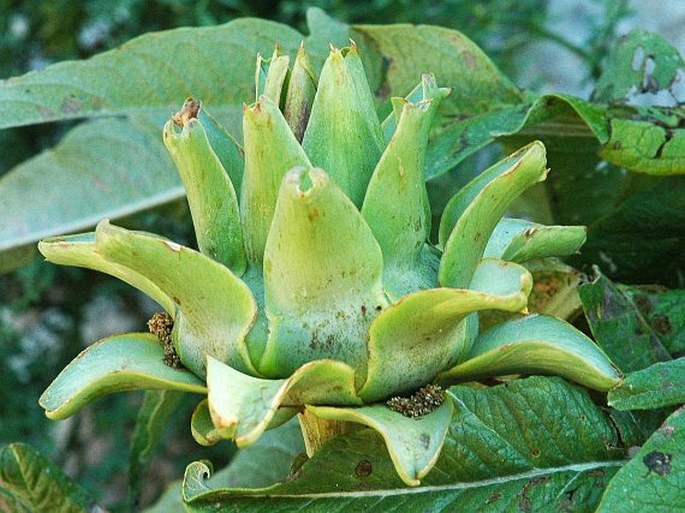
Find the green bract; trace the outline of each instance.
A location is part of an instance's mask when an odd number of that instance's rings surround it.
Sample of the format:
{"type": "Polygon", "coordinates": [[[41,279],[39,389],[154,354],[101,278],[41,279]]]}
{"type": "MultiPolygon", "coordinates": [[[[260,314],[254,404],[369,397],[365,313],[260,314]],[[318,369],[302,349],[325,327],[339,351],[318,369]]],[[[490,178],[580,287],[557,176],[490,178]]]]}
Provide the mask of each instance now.
{"type": "Polygon", "coordinates": [[[586,239],[583,227],[549,227],[503,217],[513,199],[546,176],[545,147],[535,141],[482,173],[453,197],[443,214],[438,245],[428,243],[431,215],[424,180],[424,158],[431,122],[441,101],[449,93],[428,74],[406,98],[393,98],[391,115],[380,123],[356,46],[343,49],[332,49],[318,80],[302,47],[293,65],[276,51],[270,60],[258,59],[256,102],[244,108],[242,148],[191,98],[164,128],[164,141],[177,165],[187,192],[200,252],[151,234],[126,230],[102,221],[93,233],[46,239],[38,247],[50,262],[98,269],[124,280],[156,300],[173,319],[172,344],[185,369],[174,369],[163,364],[164,350],[149,333],[114,336],[89,347],[61,373],[40,399],[50,418],[65,418],[94,398],[109,392],[138,388],[164,388],[206,394],[193,415],[192,427],[195,438],[206,445],[228,437],[245,446],[267,430],[298,414],[310,455],[329,437],[362,423],[382,434],[398,473],[408,485],[417,485],[437,460],[455,406],[448,396],[411,418],[384,405],[391,396],[408,396],[427,385],[522,373],[558,374],[599,391],[615,386],[619,375],[603,352],[588,338],[560,319],[526,313],[533,280],[523,263],[530,259],[575,253],[586,239]],[[502,310],[510,319],[479,335],[477,311],[502,310]]]}

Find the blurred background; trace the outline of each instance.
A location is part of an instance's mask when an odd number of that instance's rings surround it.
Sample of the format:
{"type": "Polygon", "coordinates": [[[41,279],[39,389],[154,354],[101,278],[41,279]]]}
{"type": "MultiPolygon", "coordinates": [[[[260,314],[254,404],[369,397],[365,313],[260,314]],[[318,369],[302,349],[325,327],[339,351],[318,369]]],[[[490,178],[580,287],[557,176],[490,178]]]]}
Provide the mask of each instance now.
{"type": "MultiPolygon", "coordinates": [[[[479,0],[266,1],[218,0],[52,0],[0,1],[0,79],[18,75],[67,59],[82,59],[111,48],[146,32],[185,26],[215,25],[243,16],[258,16],[286,23],[306,34],[305,15],[308,6],[320,6],[331,16],[352,23],[388,23],[403,22],[435,24],[458,29],[476,42],[515,83],[534,92],[562,92],[588,98],[600,71],[603,59],[617,37],[635,28],[657,31],[685,54],[685,3],[681,0],[479,0]]],[[[0,445],[15,441],[32,443],[93,493],[101,505],[113,511],[124,511],[127,492],[128,444],[141,396],[123,393],[100,401],[69,420],[58,422],[47,421],[37,403],[38,397],[58,372],[86,345],[109,334],[145,330],[145,321],[155,310],[156,306],[122,283],[88,271],[54,266],[34,259],[0,277],[0,445]]],[[[229,460],[233,449],[227,442],[209,450],[198,447],[190,436],[188,426],[192,404],[186,404],[170,425],[159,456],[155,458],[143,496],[144,503],[151,503],[168,481],[178,478],[190,461],[208,456],[218,465],[229,460]]],[[[72,123],[58,123],[0,131],[0,176],[22,161],[57,143],[72,123]]],[[[189,246],[193,244],[192,228],[183,201],[128,219],[128,224],[161,233],[189,246]]]]}

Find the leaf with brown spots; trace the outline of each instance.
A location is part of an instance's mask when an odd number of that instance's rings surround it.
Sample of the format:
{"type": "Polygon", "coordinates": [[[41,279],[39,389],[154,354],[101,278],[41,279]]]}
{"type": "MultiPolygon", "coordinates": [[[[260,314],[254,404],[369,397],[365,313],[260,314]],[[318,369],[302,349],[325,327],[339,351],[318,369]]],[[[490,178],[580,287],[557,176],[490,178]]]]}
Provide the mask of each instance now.
{"type": "Polygon", "coordinates": [[[681,407],[669,417],[666,421],[647,441],[632,459],[619,471],[609,483],[598,509],[597,513],[610,513],[618,511],[648,511],[652,513],[669,513],[682,510],[684,502],[685,484],[685,407],[681,407]]]}

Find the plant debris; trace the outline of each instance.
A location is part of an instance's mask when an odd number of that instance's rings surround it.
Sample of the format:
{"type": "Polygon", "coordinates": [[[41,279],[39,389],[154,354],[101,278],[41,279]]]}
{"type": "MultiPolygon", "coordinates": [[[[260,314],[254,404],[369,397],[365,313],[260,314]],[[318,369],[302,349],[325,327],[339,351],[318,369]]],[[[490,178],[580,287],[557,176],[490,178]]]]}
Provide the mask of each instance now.
{"type": "Polygon", "coordinates": [[[155,335],[164,349],[164,363],[168,366],[174,368],[179,369],[184,367],[174,347],[172,339],[172,334],[174,322],[172,316],[165,312],[157,312],[148,320],[147,325],[150,332],[155,335]]]}
{"type": "Polygon", "coordinates": [[[392,410],[400,413],[407,417],[418,417],[426,415],[437,409],[443,403],[444,399],[441,386],[430,384],[423,387],[410,397],[393,397],[386,402],[387,406],[392,410]]]}

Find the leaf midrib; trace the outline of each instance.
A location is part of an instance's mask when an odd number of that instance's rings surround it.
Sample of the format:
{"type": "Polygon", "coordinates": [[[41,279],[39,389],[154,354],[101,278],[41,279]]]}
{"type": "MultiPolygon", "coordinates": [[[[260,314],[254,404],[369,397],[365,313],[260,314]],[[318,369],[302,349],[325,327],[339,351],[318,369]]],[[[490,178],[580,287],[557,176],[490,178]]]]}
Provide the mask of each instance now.
{"type": "MultiPolygon", "coordinates": [[[[259,497],[300,499],[305,498],[317,499],[328,498],[359,498],[381,496],[386,497],[455,491],[501,484],[522,480],[528,480],[563,472],[574,471],[578,473],[610,467],[623,467],[629,460],[619,460],[596,461],[585,463],[554,467],[539,468],[516,474],[484,480],[461,483],[455,483],[444,485],[436,485],[422,486],[415,488],[389,489],[382,489],[369,491],[341,492],[308,493],[304,494],[273,493],[273,489],[260,493],[251,493],[247,495],[241,495],[245,498],[255,498],[259,497]]],[[[242,493],[246,490],[238,490],[242,493]]]]}

